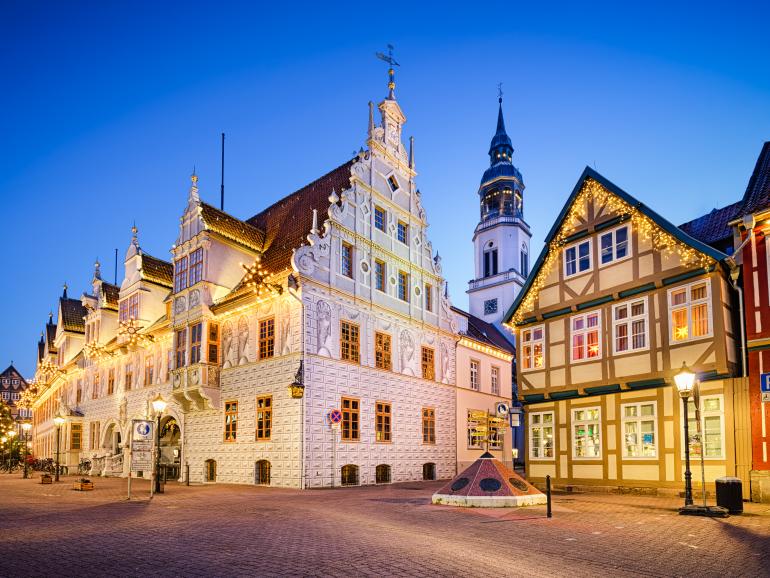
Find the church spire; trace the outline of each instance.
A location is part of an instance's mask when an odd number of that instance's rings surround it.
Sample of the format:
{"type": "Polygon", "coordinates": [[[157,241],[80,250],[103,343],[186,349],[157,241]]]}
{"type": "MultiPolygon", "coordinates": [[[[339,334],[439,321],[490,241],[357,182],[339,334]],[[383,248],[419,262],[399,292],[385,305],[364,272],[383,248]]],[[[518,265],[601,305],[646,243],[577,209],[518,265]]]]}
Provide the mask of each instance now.
{"type": "Polygon", "coordinates": [[[491,141],[489,150],[490,162],[491,165],[501,162],[512,163],[512,158],[513,150],[512,142],[506,132],[502,107],[502,91],[499,91],[498,101],[499,105],[496,131],[491,141]]]}

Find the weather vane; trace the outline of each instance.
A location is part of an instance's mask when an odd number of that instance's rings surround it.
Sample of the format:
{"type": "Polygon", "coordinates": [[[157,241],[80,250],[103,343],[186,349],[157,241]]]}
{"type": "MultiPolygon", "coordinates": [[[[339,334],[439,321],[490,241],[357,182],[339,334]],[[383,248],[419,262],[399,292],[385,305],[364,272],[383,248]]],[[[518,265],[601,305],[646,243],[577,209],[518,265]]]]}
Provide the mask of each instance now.
{"type": "Polygon", "coordinates": [[[502,101],[503,94],[502,87],[502,82],[499,82],[497,85],[498,93],[498,97],[500,104],[502,101]]]}
{"type": "Polygon", "coordinates": [[[393,66],[401,66],[393,57],[393,52],[394,46],[390,44],[387,44],[388,51],[387,55],[381,52],[375,52],[377,58],[386,62],[390,65],[389,71],[389,80],[388,87],[390,92],[389,97],[390,99],[394,99],[394,92],[395,86],[393,66]]]}

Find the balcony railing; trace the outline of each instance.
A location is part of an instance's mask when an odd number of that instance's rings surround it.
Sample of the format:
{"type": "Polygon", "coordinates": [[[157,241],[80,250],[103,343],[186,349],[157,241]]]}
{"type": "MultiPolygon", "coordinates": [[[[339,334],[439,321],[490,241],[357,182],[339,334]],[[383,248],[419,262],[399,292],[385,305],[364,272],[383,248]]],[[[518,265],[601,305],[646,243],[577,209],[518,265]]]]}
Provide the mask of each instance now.
{"type": "Polygon", "coordinates": [[[508,270],[498,274],[476,280],[471,280],[469,283],[469,289],[476,289],[510,280],[516,280],[523,284],[525,280],[523,276],[514,270],[508,270]]]}

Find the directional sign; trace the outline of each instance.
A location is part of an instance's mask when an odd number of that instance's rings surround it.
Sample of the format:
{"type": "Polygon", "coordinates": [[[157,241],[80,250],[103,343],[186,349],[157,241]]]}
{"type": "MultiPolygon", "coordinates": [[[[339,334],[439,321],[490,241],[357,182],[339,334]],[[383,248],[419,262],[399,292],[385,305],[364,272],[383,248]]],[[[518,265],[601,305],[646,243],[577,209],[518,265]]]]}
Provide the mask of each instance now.
{"type": "Polygon", "coordinates": [[[760,386],[761,400],[764,402],[770,402],[770,373],[762,373],[760,376],[760,386]]]}
{"type": "Polygon", "coordinates": [[[342,421],[343,415],[342,417],[342,412],[338,409],[333,409],[328,412],[327,416],[331,424],[338,424],[342,421]]]}

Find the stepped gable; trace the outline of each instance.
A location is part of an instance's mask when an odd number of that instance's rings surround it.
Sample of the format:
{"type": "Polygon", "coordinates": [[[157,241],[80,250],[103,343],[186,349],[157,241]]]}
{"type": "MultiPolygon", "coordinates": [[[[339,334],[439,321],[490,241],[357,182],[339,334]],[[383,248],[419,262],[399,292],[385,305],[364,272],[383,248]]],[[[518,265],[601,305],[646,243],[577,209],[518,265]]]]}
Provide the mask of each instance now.
{"type": "Polygon", "coordinates": [[[312,227],[312,210],[317,209],[319,226],[328,218],[329,198],[333,190],[340,194],[343,190],[350,189],[351,167],[358,158],[354,158],[293,193],[285,197],[245,222],[264,232],[264,252],[262,256],[262,263],[267,272],[273,273],[281,271],[291,266],[291,258],[293,250],[307,243],[307,237],[312,227]]]}
{"type": "Polygon", "coordinates": [[[514,507],[546,503],[546,496],[531,484],[486,451],[482,456],[433,495],[432,503],[468,507],[514,507]]]}

